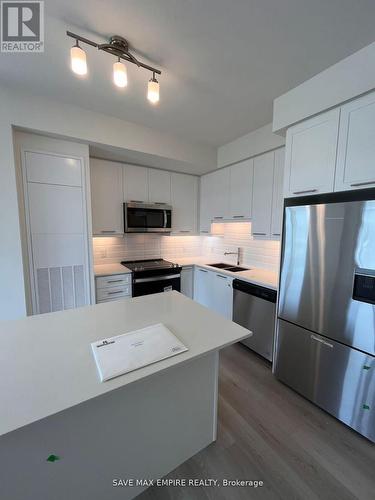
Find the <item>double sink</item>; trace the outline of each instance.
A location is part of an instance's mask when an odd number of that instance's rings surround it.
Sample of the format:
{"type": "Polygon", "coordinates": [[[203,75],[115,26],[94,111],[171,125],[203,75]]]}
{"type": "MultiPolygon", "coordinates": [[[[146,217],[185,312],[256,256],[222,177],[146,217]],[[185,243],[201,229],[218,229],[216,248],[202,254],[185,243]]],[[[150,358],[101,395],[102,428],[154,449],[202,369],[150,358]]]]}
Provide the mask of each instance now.
{"type": "Polygon", "coordinates": [[[216,268],[226,270],[224,271],[237,272],[250,270],[250,268],[246,268],[239,266],[233,266],[229,264],[223,263],[216,263],[214,264],[207,264],[208,266],[216,268]]]}

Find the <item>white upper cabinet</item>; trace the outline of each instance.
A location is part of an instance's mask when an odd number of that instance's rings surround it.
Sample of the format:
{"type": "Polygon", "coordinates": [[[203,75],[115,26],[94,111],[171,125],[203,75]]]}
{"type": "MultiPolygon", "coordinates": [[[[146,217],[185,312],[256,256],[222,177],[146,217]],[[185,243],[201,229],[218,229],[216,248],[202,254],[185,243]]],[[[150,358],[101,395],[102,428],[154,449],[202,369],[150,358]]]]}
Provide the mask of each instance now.
{"type": "Polygon", "coordinates": [[[91,197],[93,235],[110,235],[123,234],[124,230],[123,225],[123,201],[122,178],[122,165],[114,162],[90,158],[91,197]]]}
{"type": "Polygon", "coordinates": [[[285,177],[284,194],[288,197],[320,193],[333,191],[334,183],[340,109],[334,109],[290,128],[287,132],[286,143],[285,177]]]}
{"type": "Polygon", "coordinates": [[[274,154],[274,168],[273,185],[272,206],[271,229],[271,237],[279,237],[281,234],[282,225],[283,205],[283,183],[284,175],[285,153],[285,148],[281,148],[276,150],[274,154]]]}
{"type": "Polygon", "coordinates": [[[254,165],[253,159],[248,159],[230,167],[229,194],[229,218],[236,220],[247,219],[251,218],[252,204],[253,171],[254,165]]]}
{"type": "Polygon", "coordinates": [[[213,172],[207,175],[210,186],[209,188],[210,192],[210,200],[211,212],[213,221],[220,221],[229,217],[229,181],[230,169],[228,167],[213,172]]]}
{"type": "Polygon", "coordinates": [[[212,206],[211,200],[212,198],[212,191],[211,186],[210,179],[209,175],[205,175],[200,177],[200,203],[199,207],[200,211],[200,217],[199,228],[201,233],[205,234],[209,234],[211,230],[212,210],[211,212],[212,206]]]}
{"type": "Polygon", "coordinates": [[[150,202],[154,203],[158,203],[171,204],[171,173],[167,171],[160,170],[154,169],[149,169],[148,181],[149,185],[149,194],[148,198],[150,202]]]}
{"type": "Polygon", "coordinates": [[[375,93],[372,93],[349,103],[341,107],[341,111],[338,150],[335,186],[335,191],[353,189],[375,187],[375,93]]]}
{"type": "Polygon", "coordinates": [[[124,201],[149,202],[149,189],[148,172],[148,168],[144,167],[137,166],[131,165],[124,165],[123,176],[123,185],[124,201]]]}
{"type": "Polygon", "coordinates": [[[172,216],[172,232],[183,234],[193,234],[197,232],[198,188],[198,178],[194,176],[185,174],[173,173],[171,175],[171,194],[172,216]]]}
{"type": "Polygon", "coordinates": [[[252,233],[254,236],[269,237],[271,230],[272,202],[274,170],[274,151],[254,158],[253,200],[252,207],[252,233]]]}

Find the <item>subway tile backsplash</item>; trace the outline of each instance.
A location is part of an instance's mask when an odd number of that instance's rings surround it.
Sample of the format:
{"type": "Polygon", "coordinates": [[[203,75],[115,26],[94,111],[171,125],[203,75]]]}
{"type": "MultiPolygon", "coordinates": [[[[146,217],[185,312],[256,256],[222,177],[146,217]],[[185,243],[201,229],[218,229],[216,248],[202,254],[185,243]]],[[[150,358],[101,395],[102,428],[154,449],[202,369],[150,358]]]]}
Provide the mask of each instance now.
{"type": "Polygon", "coordinates": [[[243,263],[248,266],[277,270],[279,265],[280,241],[256,240],[251,235],[251,222],[242,222],[240,223],[224,223],[221,228],[222,236],[165,236],[157,234],[129,234],[122,238],[117,237],[101,238],[93,238],[94,258],[94,264],[118,263],[122,260],[162,258],[173,260],[175,258],[205,256],[209,259],[222,260],[235,263],[237,258],[233,255],[224,256],[224,252],[236,252],[238,247],[243,247],[243,263]]]}

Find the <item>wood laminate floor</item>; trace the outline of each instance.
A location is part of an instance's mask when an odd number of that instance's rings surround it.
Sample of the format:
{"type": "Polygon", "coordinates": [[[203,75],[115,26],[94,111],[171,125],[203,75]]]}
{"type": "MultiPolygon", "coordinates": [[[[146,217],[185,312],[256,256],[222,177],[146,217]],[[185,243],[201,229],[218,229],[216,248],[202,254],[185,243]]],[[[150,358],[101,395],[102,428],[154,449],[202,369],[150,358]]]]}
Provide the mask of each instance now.
{"type": "Polygon", "coordinates": [[[170,473],[166,478],[229,479],[262,480],[264,485],[255,489],[247,487],[242,488],[206,487],[195,488],[151,487],[139,496],[137,500],[225,500],[250,499],[269,500],[273,499],[292,500],[353,500],[375,500],[375,445],[347,427],[275,379],[268,364],[241,344],[237,344],[222,351],[220,360],[218,440],[170,473]]]}

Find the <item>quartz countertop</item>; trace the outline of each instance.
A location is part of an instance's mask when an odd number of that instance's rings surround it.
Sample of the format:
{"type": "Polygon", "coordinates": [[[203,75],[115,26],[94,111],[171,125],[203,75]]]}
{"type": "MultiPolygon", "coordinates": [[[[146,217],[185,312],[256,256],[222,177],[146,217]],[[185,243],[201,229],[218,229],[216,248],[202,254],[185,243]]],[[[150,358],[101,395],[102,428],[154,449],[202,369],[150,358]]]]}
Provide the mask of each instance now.
{"type": "MultiPolygon", "coordinates": [[[[226,262],[226,260],[219,257],[195,257],[179,258],[173,259],[173,262],[177,263],[182,266],[191,266],[196,265],[200,267],[206,268],[212,271],[246,281],[255,284],[276,290],[278,289],[278,273],[274,271],[270,270],[243,265],[240,267],[249,267],[249,270],[238,272],[232,272],[210,266],[210,264],[221,262],[226,262]]],[[[227,265],[233,266],[236,264],[230,263],[227,265]]]]}
{"type": "Polygon", "coordinates": [[[247,338],[252,333],[177,292],[173,291],[116,301],[59,312],[37,315],[18,320],[0,322],[1,347],[0,352],[0,435],[4,434],[123,386],[145,378],[247,338]],[[99,379],[90,344],[95,341],[132,331],[156,323],[163,323],[188,347],[188,351],[123,375],[102,384],[99,379]]]}
{"type": "Polygon", "coordinates": [[[96,277],[123,274],[131,273],[131,270],[124,266],[120,263],[113,263],[109,264],[102,264],[94,265],[94,274],[96,277]]]}

